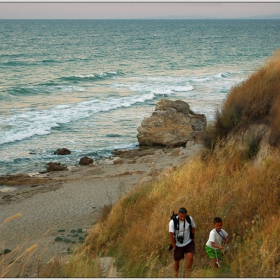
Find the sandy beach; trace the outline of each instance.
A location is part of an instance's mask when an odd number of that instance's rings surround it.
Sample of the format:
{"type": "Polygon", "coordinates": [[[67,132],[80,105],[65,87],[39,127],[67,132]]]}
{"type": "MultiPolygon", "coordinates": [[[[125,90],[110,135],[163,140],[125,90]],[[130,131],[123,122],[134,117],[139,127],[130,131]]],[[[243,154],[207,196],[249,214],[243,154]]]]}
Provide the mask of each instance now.
{"type": "Polygon", "coordinates": [[[190,144],[185,148],[153,148],[140,153],[125,153],[113,158],[101,160],[93,165],[68,167],[69,170],[39,174],[32,174],[23,183],[7,181],[0,191],[0,222],[20,212],[20,217],[9,222],[0,227],[1,245],[3,249],[13,250],[24,243],[24,248],[37,244],[36,252],[33,257],[42,257],[42,262],[48,262],[52,257],[66,255],[82,242],[96,221],[102,207],[115,203],[119,198],[139,184],[151,181],[164,170],[178,165],[192,156],[201,149],[201,144],[190,144]]]}

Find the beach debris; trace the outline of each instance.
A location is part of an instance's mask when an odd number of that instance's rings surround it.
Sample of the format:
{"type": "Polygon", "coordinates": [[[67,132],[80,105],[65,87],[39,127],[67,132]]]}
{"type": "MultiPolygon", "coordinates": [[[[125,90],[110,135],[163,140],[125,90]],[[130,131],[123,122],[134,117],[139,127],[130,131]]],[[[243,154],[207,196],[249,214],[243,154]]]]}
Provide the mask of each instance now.
{"type": "Polygon", "coordinates": [[[155,149],[154,155],[157,156],[164,156],[165,154],[165,152],[161,149],[157,149],[156,151],[155,149]]]}
{"type": "Polygon", "coordinates": [[[168,155],[171,156],[179,156],[181,151],[182,151],[181,146],[180,148],[176,148],[171,151],[168,155]]]}
{"type": "Polygon", "coordinates": [[[202,133],[205,131],[207,122],[205,114],[197,114],[192,111],[187,103],[181,100],[174,101],[163,98],[156,106],[154,111],[151,117],[147,117],[142,121],[141,125],[137,130],[138,132],[137,137],[140,146],[144,146],[163,145],[172,147],[185,145],[189,140],[198,141],[202,137],[202,133]]]}
{"type": "Polygon", "coordinates": [[[104,164],[112,164],[113,166],[114,162],[113,160],[105,159],[104,162],[104,164]]]}
{"type": "Polygon", "coordinates": [[[33,173],[28,173],[28,176],[31,177],[47,178],[49,177],[49,174],[43,175],[45,174],[40,174],[39,172],[35,172],[33,173]]]}
{"type": "Polygon", "coordinates": [[[148,156],[143,156],[137,159],[136,158],[136,163],[150,163],[154,162],[155,158],[154,155],[146,155],[148,156]]]}
{"type": "Polygon", "coordinates": [[[88,165],[93,163],[93,159],[86,156],[85,156],[81,158],[79,162],[80,165],[88,165]]]}
{"type": "Polygon", "coordinates": [[[59,155],[66,155],[71,154],[71,151],[69,149],[65,148],[61,148],[57,149],[54,153],[54,154],[59,155]]]}
{"type": "Polygon", "coordinates": [[[113,163],[116,164],[121,164],[125,161],[123,159],[119,157],[115,157],[113,160],[113,163]]]}
{"type": "Polygon", "coordinates": [[[76,166],[69,166],[68,165],[67,170],[71,171],[75,172],[73,171],[78,171],[80,168],[76,166]]]}
{"type": "Polygon", "coordinates": [[[40,176],[42,175],[38,172],[33,172],[35,173],[29,173],[28,176],[31,177],[40,176]]]}
{"type": "Polygon", "coordinates": [[[3,186],[3,184],[0,188],[0,193],[9,192],[11,192],[16,190],[19,189],[15,187],[3,186]]]}

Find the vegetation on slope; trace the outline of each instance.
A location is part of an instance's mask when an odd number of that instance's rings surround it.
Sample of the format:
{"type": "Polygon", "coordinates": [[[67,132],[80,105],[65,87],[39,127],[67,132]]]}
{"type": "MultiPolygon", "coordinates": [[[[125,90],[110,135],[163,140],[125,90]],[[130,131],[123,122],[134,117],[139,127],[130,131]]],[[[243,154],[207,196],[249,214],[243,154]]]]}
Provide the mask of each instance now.
{"type": "Polygon", "coordinates": [[[220,216],[224,221],[224,228],[233,236],[231,253],[227,255],[228,263],[227,270],[218,273],[226,273],[222,276],[242,277],[274,277],[280,273],[279,258],[279,235],[280,231],[279,210],[280,195],[279,191],[280,177],[279,172],[280,164],[279,160],[267,160],[262,167],[256,167],[244,157],[242,153],[233,147],[227,147],[207,156],[203,159],[198,158],[187,164],[181,166],[177,171],[165,175],[164,179],[154,184],[140,187],[136,189],[129,195],[121,200],[114,206],[106,219],[97,225],[87,240],[89,253],[98,254],[111,254],[117,259],[117,263],[122,270],[124,277],[155,277],[174,276],[166,274],[165,267],[173,263],[171,254],[168,250],[169,241],[168,230],[169,217],[173,210],[177,211],[180,206],[185,206],[197,224],[196,237],[196,252],[193,273],[198,277],[203,277],[208,263],[207,257],[204,251],[204,246],[213,227],[212,221],[215,216],[220,216]]]}
{"type": "Polygon", "coordinates": [[[277,50],[266,64],[247,79],[241,83],[233,87],[230,91],[228,96],[224,102],[221,109],[217,113],[215,126],[217,135],[221,138],[226,136],[235,129],[235,131],[243,127],[243,128],[253,123],[264,123],[270,125],[272,131],[269,143],[273,146],[279,146],[280,142],[280,50],[277,50]]]}

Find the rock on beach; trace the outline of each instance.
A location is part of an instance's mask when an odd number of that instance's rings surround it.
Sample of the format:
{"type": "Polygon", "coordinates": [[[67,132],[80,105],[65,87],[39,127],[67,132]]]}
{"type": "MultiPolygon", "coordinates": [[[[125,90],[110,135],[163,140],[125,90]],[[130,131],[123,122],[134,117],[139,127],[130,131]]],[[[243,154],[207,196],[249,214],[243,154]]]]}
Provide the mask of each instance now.
{"type": "Polygon", "coordinates": [[[86,156],[84,157],[82,157],[79,162],[80,165],[88,165],[93,163],[93,159],[86,156]]]}
{"type": "Polygon", "coordinates": [[[142,145],[150,146],[154,145],[177,146],[181,146],[185,144],[190,140],[199,141],[203,132],[205,131],[207,122],[205,114],[197,114],[191,111],[188,103],[180,100],[173,101],[163,98],[156,106],[154,111],[151,117],[145,117],[140,126],[137,130],[138,132],[137,136],[140,147],[142,145]]]}
{"type": "Polygon", "coordinates": [[[47,172],[56,171],[60,171],[67,170],[67,167],[65,166],[63,166],[59,163],[53,162],[49,162],[47,165],[47,172]]]}

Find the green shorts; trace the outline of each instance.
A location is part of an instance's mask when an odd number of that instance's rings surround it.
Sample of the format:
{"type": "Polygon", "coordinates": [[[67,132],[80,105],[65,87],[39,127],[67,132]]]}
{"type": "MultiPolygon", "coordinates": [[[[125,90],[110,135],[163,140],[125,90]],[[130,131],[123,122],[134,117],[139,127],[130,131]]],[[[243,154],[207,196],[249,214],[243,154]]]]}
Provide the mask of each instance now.
{"type": "Polygon", "coordinates": [[[221,251],[218,249],[213,249],[207,246],[205,246],[205,250],[208,255],[210,259],[216,258],[220,259],[221,255],[221,251]]]}

